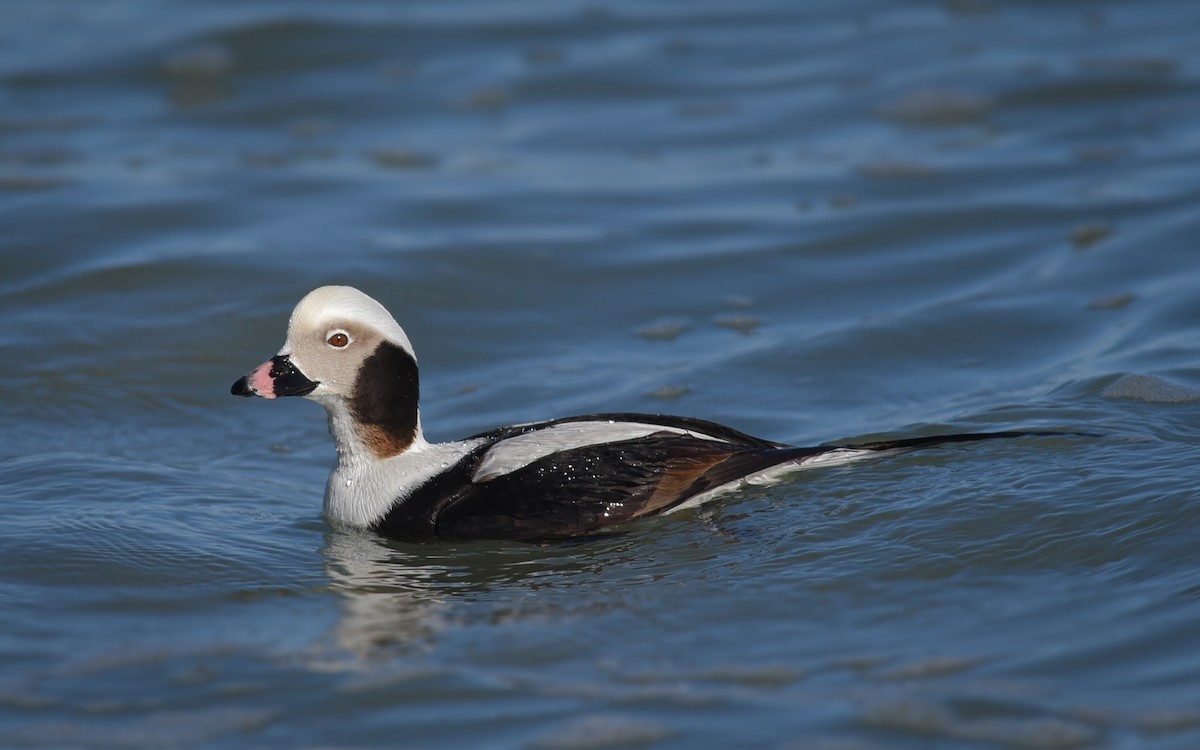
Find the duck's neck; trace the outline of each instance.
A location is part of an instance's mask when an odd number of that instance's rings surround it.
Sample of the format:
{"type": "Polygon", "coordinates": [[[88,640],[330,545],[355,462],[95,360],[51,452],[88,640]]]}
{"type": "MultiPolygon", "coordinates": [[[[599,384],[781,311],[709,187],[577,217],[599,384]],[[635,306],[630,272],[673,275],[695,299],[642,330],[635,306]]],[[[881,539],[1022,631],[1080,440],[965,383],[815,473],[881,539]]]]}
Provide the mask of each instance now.
{"type": "Polygon", "coordinates": [[[423,469],[422,459],[430,446],[424,439],[418,422],[412,439],[405,443],[405,448],[392,455],[380,455],[377,450],[381,441],[372,440],[370,427],[365,428],[344,399],[319,399],[327,412],[329,428],[339,457],[328,481],[324,501],[325,514],[333,522],[359,528],[367,528],[385,514],[393,503],[404,498],[408,484],[419,479],[424,472],[415,469],[423,469]]]}
{"type": "Polygon", "coordinates": [[[385,425],[363,423],[350,403],[341,398],[323,398],[318,400],[326,410],[329,429],[339,456],[339,464],[379,461],[394,457],[413,449],[419,449],[426,444],[418,416],[411,427],[402,434],[396,434],[386,429],[385,425]]]}

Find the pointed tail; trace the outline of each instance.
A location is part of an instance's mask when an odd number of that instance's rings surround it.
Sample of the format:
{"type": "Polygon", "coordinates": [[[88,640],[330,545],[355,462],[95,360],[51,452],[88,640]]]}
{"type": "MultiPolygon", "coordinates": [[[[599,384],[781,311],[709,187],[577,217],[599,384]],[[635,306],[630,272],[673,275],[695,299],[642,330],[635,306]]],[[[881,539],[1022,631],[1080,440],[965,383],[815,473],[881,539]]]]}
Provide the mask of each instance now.
{"type": "Polygon", "coordinates": [[[1101,437],[1096,434],[1082,432],[1029,430],[1031,431],[1007,431],[951,434],[926,436],[846,445],[830,446],[831,447],[877,451],[915,449],[938,446],[945,444],[972,442],[994,439],[1008,439],[1032,437],[1068,436],[1083,437],[1101,437]]]}

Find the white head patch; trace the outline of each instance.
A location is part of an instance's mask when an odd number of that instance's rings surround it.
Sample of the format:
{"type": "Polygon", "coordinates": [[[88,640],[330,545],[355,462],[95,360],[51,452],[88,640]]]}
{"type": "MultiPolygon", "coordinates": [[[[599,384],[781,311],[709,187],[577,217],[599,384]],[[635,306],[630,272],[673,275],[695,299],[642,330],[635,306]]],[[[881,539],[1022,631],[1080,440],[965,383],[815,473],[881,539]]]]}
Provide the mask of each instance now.
{"type": "Polygon", "coordinates": [[[377,331],[386,339],[400,346],[416,359],[411,343],[403,330],[383,305],[363,292],[349,286],[324,286],[314,290],[304,297],[296,306],[289,321],[289,339],[285,349],[291,348],[293,331],[322,331],[327,328],[332,330],[347,322],[352,322],[367,326],[377,331]]]}

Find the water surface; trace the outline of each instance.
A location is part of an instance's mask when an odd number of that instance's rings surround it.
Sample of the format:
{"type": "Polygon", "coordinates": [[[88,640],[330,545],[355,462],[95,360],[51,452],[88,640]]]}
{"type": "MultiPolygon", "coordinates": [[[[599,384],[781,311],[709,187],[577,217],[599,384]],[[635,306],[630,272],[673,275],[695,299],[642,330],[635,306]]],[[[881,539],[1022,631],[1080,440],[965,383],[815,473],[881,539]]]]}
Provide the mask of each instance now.
{"type": "Polygon", "coordinates": [[[1187,2],[652,2],[69,3],[8,3],[0,36],[0,379],[5,417],[0,472],[6,503],[0,531],[0,745],[7,747],[697,748],[1178,748],[1200,743],[1200,580],[1197,576],[1200,200],[1200,6],[1187,2]],[[422,364],[424,429],[438,440],[515,422],[603,410],[685,413],[799,445],[975,429],[1068,429],[1104,435],[979,443],[821,471],[580,545],[407,545],[329,528],[319,511],[332,451],[321,410],[311,403],[232,400],[228,384],[279,347],[291,306],[313,286],[352,283],[386,303],[410,335],[422,364]]]}

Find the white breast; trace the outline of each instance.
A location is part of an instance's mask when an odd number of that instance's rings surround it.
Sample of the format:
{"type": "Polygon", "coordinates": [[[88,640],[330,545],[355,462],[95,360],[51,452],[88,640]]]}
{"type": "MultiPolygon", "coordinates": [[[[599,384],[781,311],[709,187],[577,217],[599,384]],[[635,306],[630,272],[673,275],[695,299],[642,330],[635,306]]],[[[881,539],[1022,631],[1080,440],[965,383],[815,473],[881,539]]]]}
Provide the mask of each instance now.
{"type": "Polygon", "coordinates": [[[406,451],[394,457],[382,460],[364,454],[339,453],[339,462],[329,477],[325,499],[325,514],[334,523],[359,528],[367,528],[382,518],[395,503],[408,497],[416,489],[437,475],[451,467],[484,441],[480,440],[432,444],[421,438],[406,451]]]}

